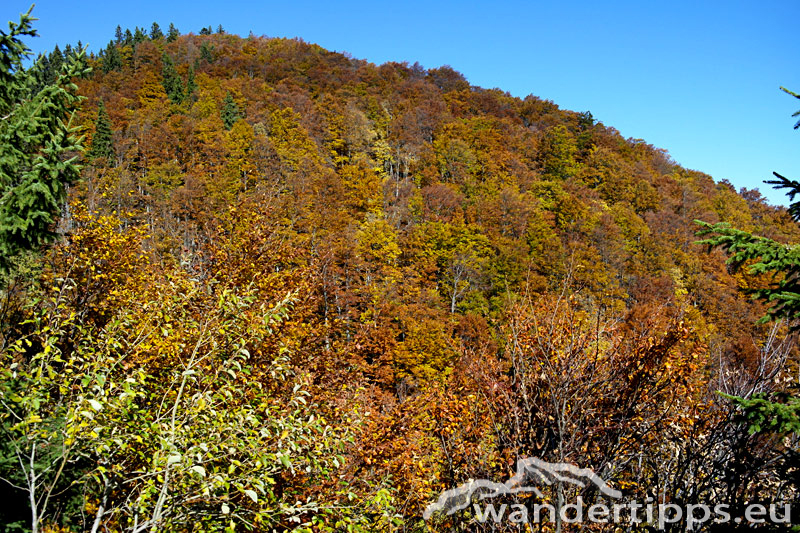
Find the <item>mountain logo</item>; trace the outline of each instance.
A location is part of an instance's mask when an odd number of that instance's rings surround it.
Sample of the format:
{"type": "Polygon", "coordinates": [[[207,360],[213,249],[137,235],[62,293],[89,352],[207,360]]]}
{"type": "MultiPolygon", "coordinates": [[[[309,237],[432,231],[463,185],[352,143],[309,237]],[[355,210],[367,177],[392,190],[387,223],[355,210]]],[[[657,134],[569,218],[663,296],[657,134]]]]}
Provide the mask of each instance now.
{"type": "Polygon", "coordinates": [[[539,484],[550,485],[556,482],[567,482],[582,488],[590,483],[595,485],[603,494],[612,498],[621,498],[621,492],[612,488],[591,470],[566,463],[550,463],[534,457],[518,460],[516,473],[503,484],[489,480],[472,480],[457,487],[442,492],[437,501],[429,505],[422,515],[426,521],[435,513],[440,512],[450,515],[469,506],[473,499],[482,500],[506,495],[522,493],[532,493],[539,497],[544,495],[535,485],[539,484]]]}

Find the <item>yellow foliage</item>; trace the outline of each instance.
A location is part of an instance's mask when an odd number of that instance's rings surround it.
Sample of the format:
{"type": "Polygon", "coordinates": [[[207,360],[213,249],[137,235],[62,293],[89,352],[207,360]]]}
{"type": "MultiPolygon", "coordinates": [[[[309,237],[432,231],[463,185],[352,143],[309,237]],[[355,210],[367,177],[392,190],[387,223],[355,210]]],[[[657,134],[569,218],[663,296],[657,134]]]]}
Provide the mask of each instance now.
{"type": "Polygon", "coordinates": [[[167,96],[162,84],[152,71],[148,71],[144,76],[141,87],[137,92],[139,102],[142,107],[155,110],[158,109],[164,109],[167,105],[167,96]]]}

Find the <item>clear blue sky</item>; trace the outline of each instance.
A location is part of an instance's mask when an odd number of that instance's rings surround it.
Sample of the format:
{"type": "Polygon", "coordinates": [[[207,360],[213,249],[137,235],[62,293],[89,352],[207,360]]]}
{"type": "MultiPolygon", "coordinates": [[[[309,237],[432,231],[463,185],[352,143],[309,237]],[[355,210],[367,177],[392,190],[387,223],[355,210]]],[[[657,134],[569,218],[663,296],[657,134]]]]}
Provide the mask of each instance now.
{"type": "MultiPolygon", "coordinates": [[[[222,24],[228,33],[294,37],[377,63],[389,61],[417,61],[427,68],[448,64],[463,73],[472,84],[489,88],[498,87],[516,96],[531,94],[551,100],[563,108],[594,113],[595,118],[618,129],[625,137],[641,138],[668,151],[679,164],[749,188],[758,187],[771,201],[784,204],[784,197],[760,184],[774,170],[800,180],[800,131],[793,131],[791,114],[800,108],[800,101],[778,90],[780,84],[800,93],[800,62],[796,50],[800,16],[800,0],[628,2],[507,1],[487,2],[384,1],[322,2],[162,1],[144,0],[116,2],[42,0],[34,10],[40,37],[29,44],[37,52],[80,39],[96,52],[112,38],[116,25],[149,27],[154,20],[164,29],[173,21],[182,33],[222,24]]],[[[30,6],[25,0],[3,0],[0,15],[9,21],[30,6]]]]}

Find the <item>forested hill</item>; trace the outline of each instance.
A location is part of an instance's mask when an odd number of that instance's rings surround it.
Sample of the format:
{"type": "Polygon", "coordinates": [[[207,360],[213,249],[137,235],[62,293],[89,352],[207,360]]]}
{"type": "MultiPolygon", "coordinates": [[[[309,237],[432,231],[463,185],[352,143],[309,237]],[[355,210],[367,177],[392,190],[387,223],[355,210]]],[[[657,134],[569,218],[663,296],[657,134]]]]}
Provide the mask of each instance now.
{"type": "MultiPolygon", "coordinates": [[[[147,226],[150,248],[162,260],[179,260],[190,270],[202,273],[217,265],[202,253],[211,222],[237,205],[257,205],[270,211],[263,223],[283,237],[320,291],[320,312],[352,335],[374,326],[394,340],[430,321],[443,339],[452,337],[451,326],[470,317],[497,324],[515,298],[559,289],[566,281],[595,305],[619,315],[640,301],[684,298],[697,327],[727,345],[740,340],[760,314],[739,291],[748,281],[729,275],[720,256],[709,256],[695,244],[696,220],[729,222],[735,227],[783,241],[797,241],[798,231],[784,210],[768,206],[757,191],[738,192],[728,183],[678,166],[665,151],[640,140],[624,139],[615,129],[594,121],[590,112],[571,112],[531,95],[521,100],[499,90],[470,86],[463,75],[446,66],[429,70],[417,65],[390,63],[378,66],[296,40],[213,34],[206,28],[205,34],[134,41],[110,44],[94,64],[94,75],[79,86],[88,99],[81,113],[93,154],[111,154],[90,159],[85,181],[74,194],[93,210],[122,212],[125,224],[147,226]],[[95,134],[99,105],[105,105],[112,136],[95,134]]],[[[393,368],[396,377],[449,366],[448,362],[425,356],[408,368],[393,368]]]]}
{"type": "MultiPolygon", "coordinates": [[[[695,220],[721,222],[784,242],[800,242],[798,227],[783,210],[767,204],[762,196],[676,164],[665,151],[594,120],[590,112],[565,111],[550,101],[476,87],[451,68],[389,63],[380,66],[294,39],[247,38],[204,30],[200,36],[138,32],[122,34],[89,63],[94,71],[76,83],[85,100],[77,115],[86,135],[83,178],[71,188],[70,205],[60,223],[64,238],[24,271],[39,281],[17,289],[36,305],[10,305],[20,320],[6,338],[34,338],[61,354],[82,354],[80,361],[102,360],[106,378],[90,385],[102,410],[92,411],[93,439],[69,475],[91,477],[79,499],[92,521],[97,511],[112,531],[130,526],[136,512],[173,531],[192,520],[235,520],[244,527],[341,531],[349,523],[368,531],[413,530],[422,524],[422,510],[442,492],[472,478],[507,480],[520,456],[567,462],[593,469],[627,494],[669,494],[668,498],[730,498],[733,504],[772,493],[775,450],[730,421],[734,408],[717,391],[738,395],[783,384],[785,361],[795,355],[782,324],[755,325],[766,309],[744,291],[771,282],[725,264],[725,255],[697,245],[695,220]],[[136,388],[134,406],[116,398],[126,386],[136,388]],[[168,503],[155,499],[171,468],[168,503]],[[753,476],[730,471],[730,461],[750,465],[753,476]],[[190,402],[175,391],[197,385],[190,402]]],[[[82,514],[61,508],[60,522],[78,524],[82,514]]],[[[430,526],[450,528],[458,514],[430,526]]]]}

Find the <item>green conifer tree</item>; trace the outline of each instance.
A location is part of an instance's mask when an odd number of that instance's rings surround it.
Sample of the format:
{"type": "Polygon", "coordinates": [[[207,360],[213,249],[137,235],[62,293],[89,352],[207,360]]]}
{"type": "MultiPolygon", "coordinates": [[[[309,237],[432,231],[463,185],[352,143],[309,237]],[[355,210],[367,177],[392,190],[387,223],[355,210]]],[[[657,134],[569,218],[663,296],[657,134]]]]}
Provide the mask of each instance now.
{"type": "Polygon", "coordinates": [[[100,100],[98,107],[98,115],[95,124],[95,132],[92,138],[91,148],[88,153],[89,158],[99,163],[104,164],[110,163],[114,156],[112,140],[113,133],[111,121],[105,109],[103,100],[100,100]]]}
{"type": "Polygon", "coordinates": [[[166,93],[171,102],[179,104],[183,101],[184,93],[183,83],[176,70],[172,60],[165,52],[162,58],[162,83],[166,93]]]}
{"type": "Polygon", "coordinates": [[[57,79],[58,73],[53,68],[47,55],[41,54],[36,60],[37,64],[35,70],[37,74],[37,81],[36,90],[39,90],[45,86],[53,83],[57,79]]]}
{"type": "Polygon", "coordinates": [[[149,36],[151,40],[155,40],[162,39],[164,35],[157,22],[153,22],[151,26],[151,30],[150,31],[149,36]]]}
{"type": "Polygon", "coordinates": [[[102,59],[102,70],[106,73],[113,71],[119,71],[122,67],[122,59],[118,49],[113,42],[109,42],[109,43],[104,51],[102,59]]]}
{"type": "Polygon", "coordinates": [[[239,109],[230,92],[228,92],[224,100],[221,115],[224,125],[227,130],[230,130],[237,120],[241,118],[239,109]]]}
{"type": "Polygon", "coordinates": [[[200,51],[201,58],[208,63],[212,63],[214,58],[211,51],[211,47],[209,47],[205,42],[201,44],[200,51]]]}
{"type": "Polygon", "coordinates": [[[58,45],[56,45],[50,55],[50,62],[55,72],[61,72],[62,68],[64,64],[64,56],[61,51],[58,45]]]}
{"type": "Polygon", "coordinates": [[[0,140],[0,267],[8,268],[13,257],[21,251],[35,250],[54,237],[53,225],[66,197],[66,185],[78,179],[80,170],[74,153],[81,149],[76,127],[71,126],[70,111],[80,101],[76,87],[70,80],[84,74],[82,63],[84,54],[82,49],[66,61],[55,83],[41,88],[37,87],[37,65],[25,70],[23,63],[30,55],[30,49],[21,41],[22,36],[36,36],[30,9],[17,24],[10,22],[8,33],[0,32],[0,140]]]}
{"type": "MultiPolygon", "coordinates": [[[[730,256],[727,261],[735,270],[746,264],[751,274],[771,274],[774,281],[770,287],[750,291],[753,297],[772,304],[767,313],[760,321],[787,320],[791,332],[800,332],[800,246],[793,244],[787,245],[734,228],[726,223],[709,224],[701,221],[696,221],[701,227],[697,234],[707,238],[699,243],[711,248],[718,247],[726,251],[730,256]]],[[[796,390],[786,390],[768,394],[756,394],[746,398],[726,396],[742,408],[742,415],[752,433],[764,432],[785,434],[800,433],[800,396],[796,390]]],[[[786,189],[791,203],[788,212],[796,222],[800,222],[800,201],[795,201],[795,197],[800,195],[800,181],[792,180],[774,172],[775,180],[765,181],[778,189],[786,189]]],[[[800,95],[781,87],[782,90],[799,99],[800,95]]],[[[792,116],[800,115],[799,111],[792,116]]]]}
{"type": "Polygon", "coordinates": [[[133,38],[133,44],[135,45],[146,40],[147,40],[147,35],[144,30],[145,29],[140,28],[137,26],[134,31],[133,38]]]}
{"type": "Polygon", "coordinates": [[[195,98],[194,99],[194,94],[197,89],[197,86],[195,80],[195,74],[194,67],[190,67],[188,73],[186,85],[185,96],[185,100],[189,102],[193,102],[195,98]]]}
{"type": "Polygon", "coordinates": [[[180,34],[178,30],[173,23],[170,23],[167,36],[167,42],[173,42],[177,39],[180,34]]]}

